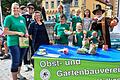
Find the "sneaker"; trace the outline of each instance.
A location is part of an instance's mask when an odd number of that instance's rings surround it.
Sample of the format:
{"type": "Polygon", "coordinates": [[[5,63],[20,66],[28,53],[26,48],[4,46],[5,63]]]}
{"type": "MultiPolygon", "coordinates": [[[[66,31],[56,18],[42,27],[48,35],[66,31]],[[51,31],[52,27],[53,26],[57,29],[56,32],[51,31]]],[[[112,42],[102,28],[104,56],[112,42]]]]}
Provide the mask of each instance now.
{"type": "Polygon", "coordinates": [[[24,65],[24,70],[25,72],[32,71],[32,67],[28,65],[24,65]]]}
{"type": "Polygon", "coordinates": [[[18,74],[17,77],[18,80],[27,80],[25,77],[20,74],[18,74]]]}
{"type": "Polygon", "coordinates": [[[33,70],[33,66],[32,65],[28,65],[28,70],[31,71],[33,70]]]}
{"type": "Polygon", "coordinates": [[[3,59],[10,59],[10,54],[5,54],[4,56],[3,54],[3,59]]]}
{"type": "Polygon", "coordinates": [[[28,65],[24,65],[24,70],[25,72],[30,71],[28,69],[28,65]]]}

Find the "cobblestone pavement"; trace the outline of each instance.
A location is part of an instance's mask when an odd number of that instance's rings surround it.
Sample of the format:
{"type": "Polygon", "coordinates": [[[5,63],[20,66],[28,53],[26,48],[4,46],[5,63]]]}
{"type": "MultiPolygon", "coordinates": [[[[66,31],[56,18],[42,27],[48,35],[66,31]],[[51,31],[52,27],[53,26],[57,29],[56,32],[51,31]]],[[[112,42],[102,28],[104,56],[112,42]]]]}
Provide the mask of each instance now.
{"type": "MultiPolygon", "coordinates": [[[[12,80],[11,72],[10,71],[11,63],[11,59],[7,59],[3,60],[0,60],[0,80],[12,80]]],[[[26,80],[34,80],[33,77],[33,71],[31,71],[25,72],[22,66],[21,70],[21,74],[25,77],[28,79],[26,80]]]]}

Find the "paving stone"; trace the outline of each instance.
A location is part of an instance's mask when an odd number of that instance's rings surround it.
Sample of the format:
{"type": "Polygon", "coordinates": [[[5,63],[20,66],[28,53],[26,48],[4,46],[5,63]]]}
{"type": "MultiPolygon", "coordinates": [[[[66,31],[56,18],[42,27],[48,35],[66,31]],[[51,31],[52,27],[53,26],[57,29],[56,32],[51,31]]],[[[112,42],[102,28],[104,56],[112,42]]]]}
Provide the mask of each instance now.
{"type": "MultiPolygon", "coordinates": [[[[10,71],[11,63],[11,59],[7,59],[3,60],[0,60],[0,80],[12,80],[11,72],[10,71]]],[[[34,80],[33,75],[33,71],[31,71],[25,72],[23,68],[23,65],[21,69],[21,74],[25,76],[23,77],[25,77],[29,80],[34,80]]]]}

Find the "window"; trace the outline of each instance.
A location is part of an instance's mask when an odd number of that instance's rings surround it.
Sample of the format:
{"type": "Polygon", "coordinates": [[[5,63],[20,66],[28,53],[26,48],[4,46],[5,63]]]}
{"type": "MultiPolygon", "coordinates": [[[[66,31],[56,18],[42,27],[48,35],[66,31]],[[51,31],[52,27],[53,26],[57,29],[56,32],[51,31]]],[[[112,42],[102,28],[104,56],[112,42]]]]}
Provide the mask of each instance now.
{"type": "Polygon", "coordinates": [[[74,0],[74,6],[77,7],[78,5],[78,0],[74,0]]]}
{"type": "Polygon", "coordinates": [[[54,8],[54,1],[51,1],[51,8],[54,8]]]}
{"type": "Polygon", "coordinates": [[[46,2],[46,9],[48,9],[48,2],[46,2]]]}
{"type": "Polygon", "coordinates": [[[61,5],[60,4],[60,0],[57,0],[57,6],[61,5]]]}
{"type": "Polygon", "coordinates": [[[51,16],[48,16],[48,21],[51,20],[51,16]]]}

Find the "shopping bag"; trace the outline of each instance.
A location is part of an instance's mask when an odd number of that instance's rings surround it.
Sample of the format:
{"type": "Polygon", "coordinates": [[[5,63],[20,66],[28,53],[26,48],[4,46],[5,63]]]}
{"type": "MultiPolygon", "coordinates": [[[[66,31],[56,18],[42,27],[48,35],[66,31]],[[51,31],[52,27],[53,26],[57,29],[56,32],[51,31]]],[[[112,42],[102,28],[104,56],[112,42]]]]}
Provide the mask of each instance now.
{"type": "Polygon", "coordinates": [[[23,37],[19,37],[19,44],[20,48],[28,48],[29,46],[29,38],[23,37]]]}

